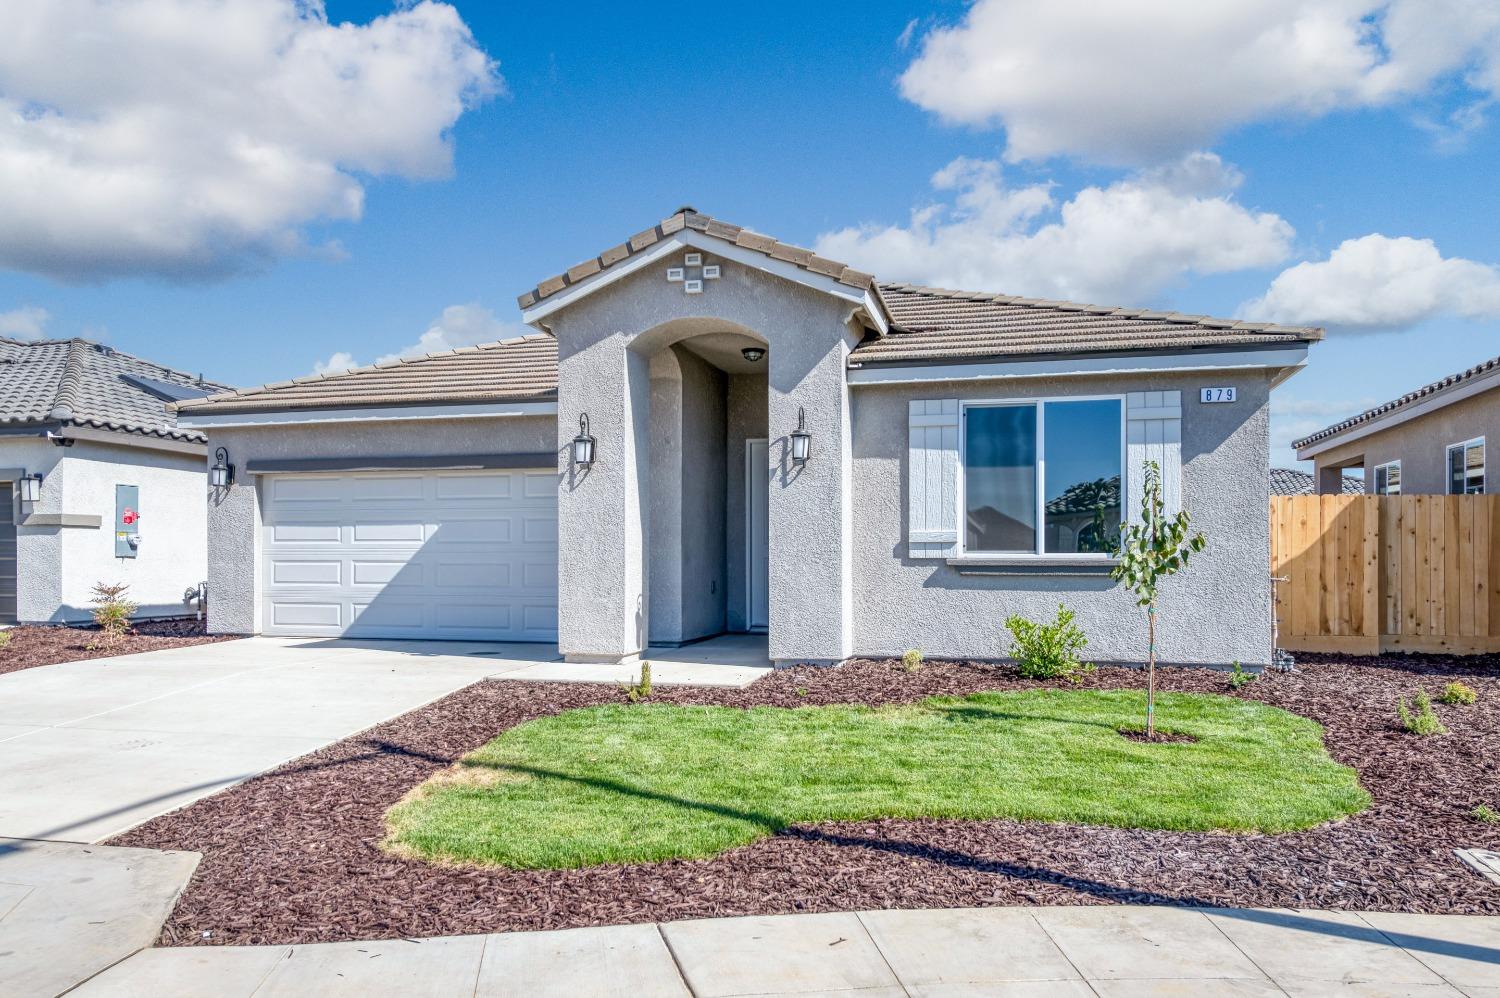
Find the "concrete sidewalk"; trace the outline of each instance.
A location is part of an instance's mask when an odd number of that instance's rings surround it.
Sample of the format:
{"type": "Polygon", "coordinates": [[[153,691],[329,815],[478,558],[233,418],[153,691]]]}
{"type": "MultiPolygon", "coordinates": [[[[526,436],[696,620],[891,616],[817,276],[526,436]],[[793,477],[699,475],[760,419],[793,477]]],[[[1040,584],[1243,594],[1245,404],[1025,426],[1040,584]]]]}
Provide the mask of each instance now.
{"type": "Polygon", "coordinates": [[[372,996],[632,996],[849,995],[853,998],[900,996],[1214,996],[1500,996],[1500,917],[1487,917],[1098,906],[865,912],[720,919],[546,932],[297,946],[147,949],[87,982],[72,994],[96,996],[372,996]]]}

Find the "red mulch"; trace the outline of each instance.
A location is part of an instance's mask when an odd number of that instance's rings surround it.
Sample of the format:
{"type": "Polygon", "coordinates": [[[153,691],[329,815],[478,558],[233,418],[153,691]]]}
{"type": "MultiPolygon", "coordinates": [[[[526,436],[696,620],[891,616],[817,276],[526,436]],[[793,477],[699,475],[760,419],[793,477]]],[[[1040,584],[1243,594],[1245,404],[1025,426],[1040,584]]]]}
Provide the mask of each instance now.
{"type": "Polygon", "coordinates": [[[206,635],[202,624],[192,619],[141,621],[119,644],[108,647],[89,648],[99,639],[99,630],[94,626],[82,627],[22,625],[9,628],[10,640],[0,651],[0,675],[40,666],[229,640],[227,636],[206,635]]]}
{"type": "MultiPolygon", "coordinates": [[[[1141,903],[1500,913],[1500,890],[1459,863],[1450,850],[1466,846],[1500,849],[1500,827],[1477,822],[1469,813],[1478,804],[1500,805],[1500,658],[1351,660],[1305,655],[1297,674],[1270,674],[1234,692],[1225,673],[1199,669],[1161,670],[1162,688],[1250,696],[1321,721],[1333,756],[1357,768],[1375,803],[1364,814],[1312,830],[1275,836],[1133,830],[1014,821],[888,820],[803,826],[707,860],[553,871],[453,868],[391,857],[379,851],[383,812],[409,789],[504,728],[565,709],[623,698],[613,687],[486,681],[131,831],[111,844],[201,851],[204,860],[163,930],[162,943],[267,944],[542,929],[759,913],[1003,905],[1141,903]],[[1452,733],[1423,740],[1395,729],[1395,699],[1461,677],[1481,693],[1477,707],[1435,707],[1452,733]]],[[[658,688],[655,701],[743,706],[907,702],[927,695],[1035,687],[1006,667],[932,663],[913,675],[892,662],[856,662],[839,669],[778,672],[741,691],[658,688]]],[[[1103,667],[1083,680],[1084,687],[1134,688],[1144,683],[1142,672],[1103,667]]]]}

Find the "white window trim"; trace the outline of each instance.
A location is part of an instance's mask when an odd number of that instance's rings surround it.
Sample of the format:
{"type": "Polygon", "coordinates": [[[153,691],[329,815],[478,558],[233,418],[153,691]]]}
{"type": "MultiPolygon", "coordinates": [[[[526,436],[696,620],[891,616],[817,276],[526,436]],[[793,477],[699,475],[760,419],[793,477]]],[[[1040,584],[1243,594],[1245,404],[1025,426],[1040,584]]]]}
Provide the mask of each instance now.
{"type": "Polygon", "coordinates": [[[1444,472],[1447,485],[1447,494],[1453,495],[1462,493],[1452,493],[1451,455],[1454,450],[1461,449],[1466,450],[1470,447],[1477,444],[1484,449],[1484,457],[1483,472],[1481,483],[1483,494],[1490,494],[1488,478],[1489,458],[1485,435],[1451,444],[1445,449],[1444,472]]]}
{"type": "Polygon", "coordinates": [[[1372,494],[1389,495],[1401,495],[1399,482],[1397,492],[1393,493],[1388,491],[1380,492],[1378,488],[1379,473],[1383,470],[1387,472],[1387,487],[1389,483],[1389,469],[1396,468],[1399,478],[1402,462],[1398,459],[1377,465],[1372,469],[1370,486],[1372,494]]]}
{"type": "Polygon", "coordinates": [[[1128,494],[1127,399],[1124,394],[1103,394],[1098,395],[1070,395],[1015,398],[960,400],[959,412],[959,456],[957,474],[958,530],[955,561],[1010,562],[1108,564],[1116,559],[1108,553],[1045,553],[1045,402],[1117,401],[1120,408],[1120,454],[1122,519],[1128,494]],[[969,409],[1030,405],[1036,407],[1037,429],[1036,472],[1036,546],[1032,552],[1004,551],[970,551],[967,546],[967,415],[969,409]]]}

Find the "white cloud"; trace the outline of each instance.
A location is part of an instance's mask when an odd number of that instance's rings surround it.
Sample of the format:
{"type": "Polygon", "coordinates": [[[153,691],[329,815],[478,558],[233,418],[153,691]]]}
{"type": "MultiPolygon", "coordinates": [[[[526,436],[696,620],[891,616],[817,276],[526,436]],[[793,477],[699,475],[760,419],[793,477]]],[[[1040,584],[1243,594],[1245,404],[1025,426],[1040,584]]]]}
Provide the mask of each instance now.
{"type": "Polygon", "coordinates": [[[498,90],[501,80],[452,5],[430,2],[406,4],[365,24],[330,24],[318,0],[50,0],[8,5],[0,41],[0,266],[77,281],[140,274],[182,278],[214,276],[303,249],[300,226],[318,220],[350,221],[361,217],[364,176],[442,177],[452,168],[449,129],[467,107],[498,90]]]}
{"type": "Polygon", "coordinates": [[[1105,187],[1089,186],[1059,205],[1049,184],[1007,187],[997,162],[959,158],[933,176],[933,188],[952,196],[914,211],[907,225],[864,225],[824,234],[815,243],[818,252],[890,279],[1043,298],[1060,298],[1100,303],[1148,304],[1159,292],[1187,277],[1274,265],[1287,257],[1294,230],[1276,214],[1248,210],[1232,198],[1241,176],[1214,154],[1199,152],[1162,168],[1133,174],[1105,187]]]}
{"type": "MultiPolygon", "coordinates": [[[[1476,109],[1500,93],[1500,7],[1491,0],[1242,0],[1189,4],[1176,0],[1049,0],[976,0],[959,23],[934,28],[921,37],[919,54],[898,81],[903,96],[951,123],[1005,128],[1008,158],[1015,160],[1070,154],[1115,163],[1145,163],[1206,145],[1229,128],[1262,119],[1318,116],[1337,109],[1385,106],[1453,86],[1445,96],[1476,109]]],[[[1454,127],[1466,125],[1461,108],[1454,127]]]]}
{"type": "MultiPolygon", "coordinates": [[[[421,356],[528,334],[534,331],[520,324],[501,321],[487,308],[476,303],[447,306],[415,342],[394,352],[378,356],[375,362],[384,362],[421,356]]],[[[353,354],[347,351],[338,351],[326,360],[315,363],[314,374],[335,373],[360,365],[353,354]]]]}
{"type": "Polygon", "coordinates": [[[0,335],[17,339],[43,339],[46,325],[52,317],[46,309],[35,306],[23,306],[4,312],[0,312],[0,335]]]}
{"type": "Polygon", "coordinates": [[[1320,325],[1354,331],[1400,330],[1443,314],[1473,319],[1500,318],[1500,269],[1464,258],[1443,257],[1432,240],[1372,234],[1342,242],[1326,260],[1302,262],[1285,270],[1274,279],[1264,295],[1242,306],[1239,312],[1247,318],[1293,324],[1320,325]]]}

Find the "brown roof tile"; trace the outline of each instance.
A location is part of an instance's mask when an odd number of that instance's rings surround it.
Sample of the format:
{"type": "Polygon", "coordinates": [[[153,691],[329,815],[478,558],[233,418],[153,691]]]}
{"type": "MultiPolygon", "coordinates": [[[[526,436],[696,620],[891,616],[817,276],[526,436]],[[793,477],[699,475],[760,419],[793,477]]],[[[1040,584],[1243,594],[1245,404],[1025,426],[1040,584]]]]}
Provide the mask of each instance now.
{"type": "Polygon", "coordinates": [[[895,323],[889,335],[868,338],[851,353],[851,363],[957,360],[1054,353],[1095,352],[1314,341],[1323,337],[1320,329],[1212,319],[1206,317],[939,289],[907,284],[879,284],[879,291],[895,323]]]}
{"type": "Polygon", "coordinates": [[[1500,357],[1496,357],[1465,370],[1430,383],[1390,401],[1325,428],[1292,443],[1293,448],[1300,448],[1327,438],[1391,412],[1432,396],[1500,368],[1500,357]]]}

